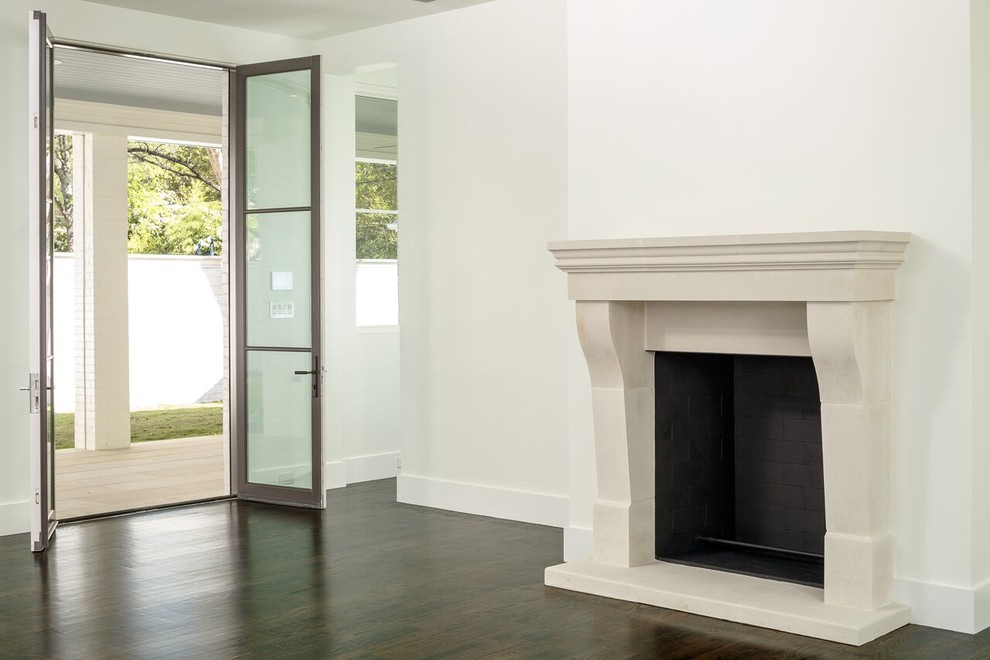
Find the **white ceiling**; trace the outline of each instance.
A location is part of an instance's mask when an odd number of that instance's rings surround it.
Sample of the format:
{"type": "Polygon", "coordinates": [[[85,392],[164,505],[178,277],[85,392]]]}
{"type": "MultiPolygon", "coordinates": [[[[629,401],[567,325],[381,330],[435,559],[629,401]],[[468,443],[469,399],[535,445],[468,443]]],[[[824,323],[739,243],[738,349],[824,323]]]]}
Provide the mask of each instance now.
{"type": "MultiPolygon", "coordinates": [[[[57,46],[54,88],[56,98],[216,116],[222,115],[222,78],[225,74],[219,69],[182,64],[149,58],[99,52],[81,48],[57,46]]],[[[397,136],[397,102],[393,99],[377,98],[363,93],[356,97],[356,130],[361,133],[392,137],[397,136]]],[[[394,68],[360,76],[365,80],[394,83],[394,68]]],[[[394,147],[394,139],[389,144],[394,147]]]]}
{"type": "Polygon", "coordinates": [[[428,2],[412,0],[139,0],[85,0],[95,3],[207,22],[309,39],[317,39],[480,4],[491,0],[435,0],[428,2]]]}
{"type": "Polygon", "coordinates": [[[57,46],[55,50],[56,65],[54,79],[55,97],[59,98],[218,116],[222,114],[222,71],[214,69],[145,58],[139,58],[57,46]]]}

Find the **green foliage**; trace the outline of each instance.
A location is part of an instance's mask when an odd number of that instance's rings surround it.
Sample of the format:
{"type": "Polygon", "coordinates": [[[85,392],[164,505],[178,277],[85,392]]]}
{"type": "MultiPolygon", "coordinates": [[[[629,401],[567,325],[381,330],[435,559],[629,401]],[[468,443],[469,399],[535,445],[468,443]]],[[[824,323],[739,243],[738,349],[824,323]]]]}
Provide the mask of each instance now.
{"type": "Polygon", "coordinates": [[[129,156],[128,167],[128,250],[132,253],[155,254],[220,254],[222,247],[220,234],[222,218],[220,190],[220,170],[218,149],[184,145],[131,142],[128,147],[129,156]]]}
{"type": "MultiPolygon", "coordinates": [[[[129,203],[128,248],[130,253],[161,254],[220,254],[222,248],[220,236],[221,218],[219,149],[195,146],[138,142],[129,142],[128,147],[128,189],[129,203]]],[[[71,135],[56,135],[53,147],[54,244],[56,252],[71,252],[73,247],[73,163],[71,135]]]]}
{"type": "Polygon", "coordinates": [[[358,213],[356,217],[356,255],[358,259],[397,259],[397,232],[388,226],[395,221],[395,215],[364,214],[358,213]]]}
{"type": "MultiPolygon", "coordinates": [[[[222,404],[216,403],[164,409],[140,411],[130,411],[131,442],[140,442],[222,434],[222,404]]],[[[55,427],[56,449],[74,448],[74,413],[55,413],[55,427]]]]}
{"type": "MultiPolygon", "coordinates": [[[[359,209],[397,211],[397,165],[390,163],[372,163],[358,161],[356,165],[356,207],[359,209]]],[[[356,251],[358,259],[397,259],[397,232],[394,227],[398,220],[398,214],[356,213],[356,251]]]]}
{"type": "Polygon", "coordinates": [[[356,164],[356,207],[360,209],[397,210],[397,164],[391,163],[365,162],[359,160],[356,164]]]}
{"type": "Polygon", "coordinates": [[[53,219],[54,251],[59,252],[71,252],[73,247],[73,172],[72,135],[57,134],[55,138],[52,150],[54,175],[53,186],[53,219]]]}

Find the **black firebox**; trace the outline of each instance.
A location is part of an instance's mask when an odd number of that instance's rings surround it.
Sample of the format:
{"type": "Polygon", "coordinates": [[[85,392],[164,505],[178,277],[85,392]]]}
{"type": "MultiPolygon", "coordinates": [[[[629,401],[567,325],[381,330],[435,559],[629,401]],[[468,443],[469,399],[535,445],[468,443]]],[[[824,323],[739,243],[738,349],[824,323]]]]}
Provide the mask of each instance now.
{"type": "Polygon", "coordinates": [[[792,357],[658,352],[655,356],[656,416],[656,555],[658,559],[822,587],[825,522],[820,396],[812,358],[792,357]]]}

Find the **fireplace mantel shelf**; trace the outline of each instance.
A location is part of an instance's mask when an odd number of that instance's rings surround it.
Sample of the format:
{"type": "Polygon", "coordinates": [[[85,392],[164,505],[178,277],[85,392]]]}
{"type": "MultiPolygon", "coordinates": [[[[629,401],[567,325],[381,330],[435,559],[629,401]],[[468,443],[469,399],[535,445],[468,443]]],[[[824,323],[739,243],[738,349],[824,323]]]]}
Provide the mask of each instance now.
{"type": "Polygon", "coordinates": [[[556,241],[548,243],[558,268],[568,274],[568,293],[571,300],[606,300],[851,301],[892,300],[895,294],[894,277],[911,237],[910,233],[871,231],[819,232],[686,237],[556,241]]]}

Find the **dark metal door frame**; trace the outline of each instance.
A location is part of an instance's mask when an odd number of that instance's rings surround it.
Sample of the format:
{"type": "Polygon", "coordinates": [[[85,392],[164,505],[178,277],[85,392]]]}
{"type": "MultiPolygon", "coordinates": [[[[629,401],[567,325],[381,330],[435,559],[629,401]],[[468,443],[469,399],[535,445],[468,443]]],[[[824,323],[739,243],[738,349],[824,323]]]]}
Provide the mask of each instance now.
{"type": "Polygon", "coordinates": [[[228,133],[230,141],[229,191],[230,217],[229,262],[232,275],[230,293],[231,335],[230,367],[231,381],[231,488],[238,498],[322,509],[326,502],[323,472],[322,430],[323,364],[321,350],[322,243],[321,238],[321,111],[320,56],[313,56],[234,67],[229,73],[229,96],[228,133]],[[310,490],[276,485],[250,483],[248,479],[247,434],[247,353],[254,349],[310,352],[313,360],[312,439],[311,448],[312,478],[310,490]],[[311,239],[311,347],[304,349],[251,346],[247,345],[246,294],[246,219],[249,214],[308,211],[310,215],[311,239]],[[309,69],[310,73],[310,119],[311,125],[310,202],[308,206],[285,208],[248,208],[246,185],[246,82],[248,77],[309,69]]]}

